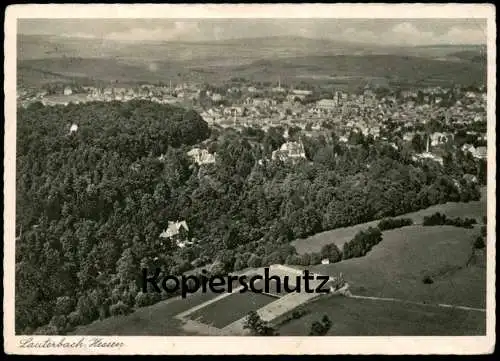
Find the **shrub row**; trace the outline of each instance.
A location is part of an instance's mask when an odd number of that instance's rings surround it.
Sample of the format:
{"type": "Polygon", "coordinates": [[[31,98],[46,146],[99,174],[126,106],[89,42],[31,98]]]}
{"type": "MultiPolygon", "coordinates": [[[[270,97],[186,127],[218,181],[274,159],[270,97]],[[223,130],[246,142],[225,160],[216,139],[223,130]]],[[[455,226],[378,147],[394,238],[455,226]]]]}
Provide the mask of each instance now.
{"type": "Polygon", "coordinates": [[[453,218],[447,218],[447,216],[436,211],[433,215],[424,217],[423,224],[425,226],[448,225],[465,228],[472,228],[477,223],[476,219],[472,218],[465,218],[463,219],[459,217],[453,218]]]}
{"type": "Polygon", "coordinates": [[[410,218],[401,218],[397,219],[393,218],[387,218],[380,221],[377,226],[381,231],[399,228],[411,225],[413,224],[413,220],[410,218]]]}
{"type": "Polygon", "coordinates": [[[358,257],[362,257],[372,249],[374,245],[378,244],[382,239],[382,235],[381,230],[377,228],[369,227],[367,230],[358,232],[352,240],[344,244],[343,249],[343,259],[346,259],[358,257]]]}

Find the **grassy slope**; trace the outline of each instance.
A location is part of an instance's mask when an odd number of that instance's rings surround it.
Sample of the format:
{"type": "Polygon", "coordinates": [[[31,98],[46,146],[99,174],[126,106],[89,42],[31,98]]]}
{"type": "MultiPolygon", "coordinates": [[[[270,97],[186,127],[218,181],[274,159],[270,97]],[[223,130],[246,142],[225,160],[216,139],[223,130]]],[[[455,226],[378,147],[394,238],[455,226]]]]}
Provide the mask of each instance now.
{"type": "MultiPolygon", "coordinates": [[[[348,227],[340,228],[320,233],[304,239],[295,240],[292,243],[296,248],[299,254],[310,252],[315,252],[320,251],[322,246],[326,244],[333,243],[340,247],[345,243],[351,240],[356,233],[369,227],[373,227],[377,225],[379,220],[348,227]]],[[[412,218],[415,224],[422,224],[423,218],[436,212],[440,212],[445,214],[450,217],[467,217],[476,218],[481,224],[483,215],[486,215],[486,206],[485,189],[483,189],[483,195],[482,200],[467,203],[449,202],[445,204],[437,205],[415,212],[403,215],[395,218],[412,218]]]]}
{"type": "MultiPolygon", "coordinates": [[[[384,240],[372,249],[365,257],[347,260],[334,264],[308,267],[312,271],[334,275],[342,272],[349,283],[353,294],[400,299],[431,304],[443,303],[480,308],[486,308],[486,272],[484,251],[477,251],[471,262],[472,242],[478,232],[478,228],[471,230],[447,226],[425,227],[416,225],[384,232],[384,240]],[[429,275],[435,280],[431,285],[422,284],[423,275],[429,275]]],[[[350,336],[357,335],[477,335],[485,334],[486,322],[485,314],[480,312],[384,301],[336,297],[322,300],[309,306],[311,313],[298,320],[294,320],[280,327],[279,332],[283,335],[307,335],[312,323],[327,313],[334,323],[328,335],[350,336]]],[[[485,190],[481,201],[467,204],[453,203],[431,207],[409,215],[419,224],[423,217],[437,211],[443,212],[452,217],[472,217],[481,218],[486,212],[485,190]]],[[[378,222],[371,223],[332,231],[311,237],[308,241],[316,243],[313,247],[304,240],[299,241],[299,250],[310,250],[322,243],[330,243],[333,237],[338,245],[348,240],[358,231],[378,222]]]]}
{"type": "Polygon", "coordinates": [[[154,305],[142,308],[129,315],[125,316],[110,317],[101,321],[96,321],[91,324],[77,328],[72,334],[77,335],[119,335],[128,336],[133,335],[137,336],[142,335],[181,335],[181,322],[173,317],[218,295],[211,293],[197,293],[189,296],[185,299],[175,298],[160,302],[154,305]]]}
{"type": "Polygon", "coordinates": [[[473,238],[479,233],[477,229],[470,230],[449,226],[426,227],[420,226],[412,226],[384,232],[384,240],[376,246],[364,257],[351,259],[334,264],[313,266],[309,267],[312,271],[333,275],[342,272],[345,278],[350,284],[352,293],[356,294],[379,297],[391,297],[431,303],[443,303],[467,306],[480,308],[485,307],[485,269],[477,266],[472,266],[468,269],[460,269],[465,266],[471,255],[473,238]],[[434,283],[430,285],[423,284],[422,280],[425,275],[429,275],[434,279],[434,283]]]}
{"type": "Polygon", "coordinates": [[[433,305],[441,303],[481,308],[486,308],[486,273],[484,252],[477,252],[471,263],[467,266],[471,253],[472,241],[478,230],[468,230],[447,226],[429,227],[412,226],[384,232],[384,240],[370,251],[365,257],[347,260],[334,264],[309,267],[311,271],[333,275],[343,272],[345,279],[350,283],[352,294],[390,298],[427,303],[426,306],[405,303],[336,297],[321,300],[309,306],[311,313],[298,320],[293,320],[279,328],[280,335],[306,335],[309,331],[312,323],[327,314],[334,323],[328,335],[348,336],[393,335],[480,335],[485,333],[486,325],[486,313],[438,307],[433,305]],[[434,283],[428,286],[422,282],[423,276],[428,274],[433,277],[434,283]]]}
{"type": "Polygon", "coordinates": [[[328,336],[431,336],[435,335],[444,336],[485,335],[485,313],[442,308],[358,299],[349,299],[341,297],[336,297],[320,300],[310,306],[311,312],[300,319],[291,321],[278,329],[281,336],[302,336],[307,335],[313,322],[321,319],[326,313],[332,321],[332,328],[328,331],[328,336]]]}

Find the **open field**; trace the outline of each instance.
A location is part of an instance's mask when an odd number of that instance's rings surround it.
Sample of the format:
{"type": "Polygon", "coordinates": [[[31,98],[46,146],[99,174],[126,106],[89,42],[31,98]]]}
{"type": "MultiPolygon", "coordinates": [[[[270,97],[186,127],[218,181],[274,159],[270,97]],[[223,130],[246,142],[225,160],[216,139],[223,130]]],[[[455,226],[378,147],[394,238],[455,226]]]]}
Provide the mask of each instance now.
{"type": "Polygon", "coordinates": [[[190,314],[189,318],[218,328],[222,328],[244,317],[251,311],[255,311],[264,306],[272,302],[276,301],[276,298],[268,295],[261,294],[250,292],[244,293],[235,293],[190,314]]]}
{"type": "Polygon", "coordinates": [[[486,285],[486,275],[485,268],[475,265],[466,266],[472,254],[472,241],[478,233],[477,229],[466,229],[449,226],[426,227],[420,226],[411,226],[384,232],[383,241],[377,245],[364,257],[346,260],[335,264],[311,266],[310,271],[333,275],[343,272],[353,294],[381,297],[390,297],[432,303],[443,303],[483,308],[485,307],[486,285]],[[422,280],[427,274],[434,279],[434,284],[424,284],[422,280]]]}
{"type": "MultiPolygon", "coordinates": [[[[466,203],[454,202],[450,202],[443,204],[435,205],[425,209],[395,217],[396,218],[412,218],[415,224],[422,224],[424,216],[428,216],[436,212],[440,212],[445,214],[449,217],[463,217],[476,218],[478,223],[482,223],[482,218],[487,214],[486,205],[486,187],[482,191],[482,198],[478,201],[473,201],[466,203]]],[[[311,252],[319,252],[324,245],[333,243],[342,248],[343,244],[349,241],[354,237],[356,233],[369,227],[375,227],[380,220],[369,222],[348,227],[340,228],[320,233],[304,239],[296,240],[292,242],[299,254],[311,252]]]]}
{"type": "Polygon", "coordinates": [[[327,335],[332,336],[431,336],[435,335],[446,336],[477,335],[484,335],[486,331],[486,320],[485,313],[430,306],[424,306],[400,303],[339,297],[332,297],[319,300],[307,308],[312,311],[299,319],[288,322],[279,327],[278,332],[283,336],[300,336],[307,335],[311,328],[312,322],[320,320],[326,314],[332,321],[332,326],[327,335]]]}

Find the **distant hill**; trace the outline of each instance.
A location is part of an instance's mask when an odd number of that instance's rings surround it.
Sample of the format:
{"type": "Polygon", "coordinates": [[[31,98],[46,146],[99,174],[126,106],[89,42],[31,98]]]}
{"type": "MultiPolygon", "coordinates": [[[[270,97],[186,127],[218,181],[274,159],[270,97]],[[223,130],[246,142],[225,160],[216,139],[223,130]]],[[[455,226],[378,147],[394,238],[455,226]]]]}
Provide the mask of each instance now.
{"type": "Polygon", "coordinates": [[[20,35],[18,39],[18,50],[19,82],[32,85],[62,79],[78,79],[87,78],[108,81],[210,81],[222,81],[236,76],[259,81],[275,81],[279,75],[285,83],[300,80],[348,84],[360,81],[362,77],[382,78],[389,82],[418,83],[424,80],[438,85],[452,82],[463,83],[473,83],[483,81],[486,74],[483,47],[476,46],[391,47],[295,37],[252,38],[211,42],[148,42],[134,43],[75,38],[31,36],[20,35]]]}
{"type": "Polygon", "coordinates": [[[479,52],[471,50],[462,50],[464,51],[460,51],[449,54],[448,57],[452,57],[457,58],[461,60],[468,61],[476,63],[486,63],[486,52],[479,52]]]}
{"type": "Polygon", "coordinates": [[[393,55],[337,55],[335,56],[308,56],[289,58],[260,60],[246,64],[200,65],[194,62],[186,63],[177,61],[151,62],[146,59],[139,61],[129,61],[125,59],[107,58],[61,58],[29,60],[19,62],[18,76],[21,83],[33,84],[46,81],[41,78],[37,79],[36,74],[49,73],[52,77],[57,76],[77,79],[88,78],[106,81],[146,81],[150,82],[165,81],[199,81],[215,82],[227,80],[233,77],[241,77],[255,81],[277,81],[279,76],[284,83],[300,82],[300,80],[344,84],[350,84],[358,82],[366,82],[373,78],[385,79],[388,83],[413,85],[424,84],[445,85],[453,83],[470,84],[486,81],[485,62],[450,61],[393,55]]]}
{"type": "Polygon", "coordinates": [[[247,38],[205,42],[178,42],[174,41],[122,42],[107,40],[50,36],[28,35],[18,35],[18,59],[23,60],[62,57],[80,57],[84,58],[105,57],[111,57],[131,59],[146,58],[153,60],[186,61],[216,58],[225,59],[229,58],[238,59],[284,58],[297,56],[330,55],[392,54],[413,56],[432,57],[441,57],[451,53],[467,50],[481,52],[482,46],[478,45],[437,45],[421,47],[405,47],[332,40],[287,36],[278,36],[262,38],[247,38]]]}

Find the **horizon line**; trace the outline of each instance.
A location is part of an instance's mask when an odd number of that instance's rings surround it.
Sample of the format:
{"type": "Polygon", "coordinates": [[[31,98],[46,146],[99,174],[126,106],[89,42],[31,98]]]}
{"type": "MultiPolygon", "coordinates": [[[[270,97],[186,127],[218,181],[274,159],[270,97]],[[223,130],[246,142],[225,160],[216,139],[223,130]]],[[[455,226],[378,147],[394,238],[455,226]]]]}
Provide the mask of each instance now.
{"type": "Polygon", "coordinates": [[[430,47],[463,46],[487,46],[487,43],[437,43],[415,44],[388,44],[377,42],[376,43],[360,42],[350,40],[346,40],[318,37],[309,37],[297,35],[274,35],[264,36],[238,37],[222,39],[198,40],[166,40],[156,39],[126,40],[110,39],[99,37],[86,37],[75,35],[69,36],[54,34],[44,34],[18,33],[17,37],[24,36],[41,37],[65,39],[69,39],[95,41],[101,41],[132,44],[135,43],[155,43],[166,44],[170,43],[179,44],[214,44],[234,41],[238,41],[279,38],[298,39],[312,41],[323,41],[328,42],[362,46],[363,45],[367,46],[404,47],[430,47]]]}

